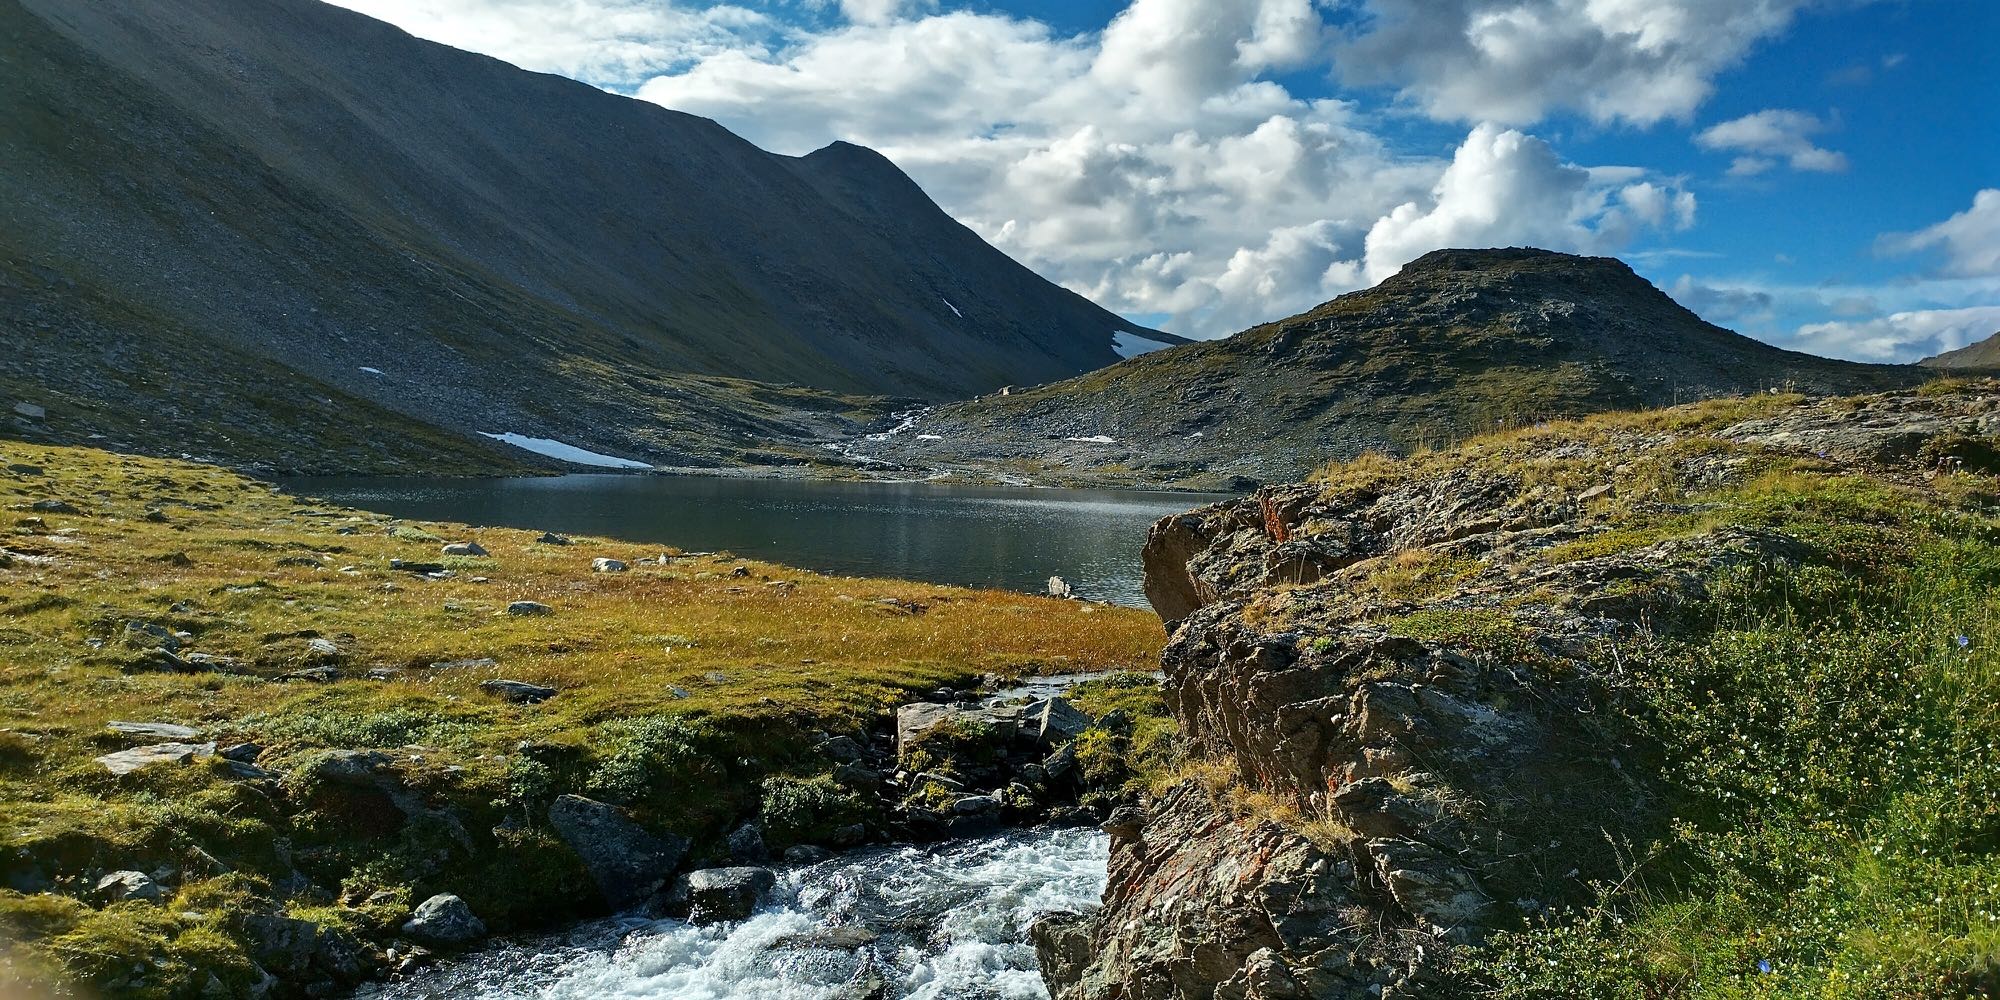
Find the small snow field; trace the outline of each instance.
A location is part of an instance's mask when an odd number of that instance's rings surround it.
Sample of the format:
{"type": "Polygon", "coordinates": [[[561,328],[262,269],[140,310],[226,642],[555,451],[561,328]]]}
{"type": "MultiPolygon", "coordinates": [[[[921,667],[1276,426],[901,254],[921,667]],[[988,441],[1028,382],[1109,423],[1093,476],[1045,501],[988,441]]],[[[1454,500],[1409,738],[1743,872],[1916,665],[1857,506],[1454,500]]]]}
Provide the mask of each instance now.
{"type": "Polygon", "coordinates": [[[373,367],[362,366],[358,368],[360,372],[376,375],[382,375],[385,373],[381,370],[373,367]]]}
{"type": "Polygon", "coordinates": [[[652,468],[652,464],[593,452],[552,439],[531,437],[511,432],[496,433],[490,432],[481,432],[483,436],[547,457],[579,465],[602,468],[643,470],[652,468]]]}
{"type": "Polygon", "coordinates": [[[1170,344],[1148,339],[1126,331],[1115,331],[1113,335],[1113,352],[1123,359],[1130,359],[1140,355],[1167,348],[1170,344]]]}
{"type": "Polygon", "coordinates": [[[1117,443],[1115,439],[1107,435],[1097,435],[1093,436],[1069,436],[1065,440],[1071,442],[1102,444],[1113,444],[1117,443]]]}
{"type": "Polygon", "coordinates": [[[952,303],[947,299],[940,297],[943,302],[953,312],[955,316],[962,319],[964,314],[952,303]]]}

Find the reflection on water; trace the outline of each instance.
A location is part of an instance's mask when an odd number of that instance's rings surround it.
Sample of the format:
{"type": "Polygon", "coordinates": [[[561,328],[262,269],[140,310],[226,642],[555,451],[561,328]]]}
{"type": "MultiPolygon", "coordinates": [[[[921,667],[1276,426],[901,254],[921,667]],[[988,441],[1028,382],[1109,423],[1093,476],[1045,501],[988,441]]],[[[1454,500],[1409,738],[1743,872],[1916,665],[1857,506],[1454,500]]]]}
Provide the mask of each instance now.
{"type": "Polygon", "coordinates": [[[298,493],[404,517],[592,534],[694,550],[724,550],[822,572],[912,579],[947,584],[1041,591],[1052,574],[1071,580],[1079,596],[1144,607],[1137,554],[1152,521],[1223,498],[1212,494],[953,486],[925,483],[870,483],[612,475],[573,475],[564,477],[501,479],[322,478],[286,480],[283,485],[298,493]]]}

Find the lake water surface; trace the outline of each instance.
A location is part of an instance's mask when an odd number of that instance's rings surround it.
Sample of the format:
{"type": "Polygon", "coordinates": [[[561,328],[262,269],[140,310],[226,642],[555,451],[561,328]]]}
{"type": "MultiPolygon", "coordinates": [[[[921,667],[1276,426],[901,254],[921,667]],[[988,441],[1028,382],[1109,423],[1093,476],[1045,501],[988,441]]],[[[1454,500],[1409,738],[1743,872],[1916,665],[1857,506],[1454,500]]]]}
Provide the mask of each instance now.
{"type": "Polygon", "coordinates": [[[1040,592],[1052,574],[1067,578],[1082,597],[1145,608],[1138,557],[1147,529],[1156,519],[1222,499],[1224,495],[1120,490],[960,486],[929,483],[871,483],[696,477],[585,474],[556,477],[495,479],[311,478],[282,481],[292,492],[401,517],[590,534],[699,551],[725,551],[817,571],[1040,592]]]}

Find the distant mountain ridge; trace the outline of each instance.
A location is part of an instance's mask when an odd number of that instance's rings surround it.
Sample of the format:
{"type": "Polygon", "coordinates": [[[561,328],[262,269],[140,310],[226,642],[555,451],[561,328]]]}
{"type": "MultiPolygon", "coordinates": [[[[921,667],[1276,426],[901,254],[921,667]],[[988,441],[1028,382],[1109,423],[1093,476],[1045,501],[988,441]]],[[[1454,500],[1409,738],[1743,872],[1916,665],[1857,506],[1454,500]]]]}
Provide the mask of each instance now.
{"type": "Polygon", "coordinates": [[[1924,366],[1941,369],[1964,369],[1993,370],[2000,369],[2000,331],[1981,340],[1958,349],[1941,353],[1917,363],[1924,366]]]}
{"type": "MultiPolygon", "coordinates": [[[[206,411],[282,386],[400,425],[539,434],[661,461],[727,462],[785,439],[841,428],[884,407],[862,397],[944,399],[1069,376],[1117,361],[1113,336],[1132,325],[1034,274],[946,215],[880,154],[840,143],[800,158],[771,155],[708,121],[425,41],[358,14],[310,0],[146,0],[142,3],[0,0],[0,150],[0,297],[35,304],[44,333],[0,332],[26,359],[0,364],[0,381],[20,395],[41,390],[74,414],[98,391],[141,409],[195,401],[206,411]],[[181,360],[174,399],[145,384],[110,385],[82,359],[115,343],[181,360]],[[258,369],[256,385],[229,385],[229,371],[258,369]]],[[[189,418],[182,431],[221,449],[243,435],[189,418]]]]}
{"type": "Polygon", "coordinates": [[[1815,393],[1864,391],[1906,385],[1931,376],[1915,367],[1854,364],[1786,351],[1706,323],[1616,259],[1515,248],[1432,251],[1373,288],[1344,295],[1307,312],[1222,339],[1163,350],[1058,383],[943,407],[867,454],[913,466],[1008,468],[1040,480],[1210,487],[1298,477],[1321,463],[1376,450],[1398,453],[1448,443],[1479,432],[1552,418],[1776,389],[1815,393]]]}

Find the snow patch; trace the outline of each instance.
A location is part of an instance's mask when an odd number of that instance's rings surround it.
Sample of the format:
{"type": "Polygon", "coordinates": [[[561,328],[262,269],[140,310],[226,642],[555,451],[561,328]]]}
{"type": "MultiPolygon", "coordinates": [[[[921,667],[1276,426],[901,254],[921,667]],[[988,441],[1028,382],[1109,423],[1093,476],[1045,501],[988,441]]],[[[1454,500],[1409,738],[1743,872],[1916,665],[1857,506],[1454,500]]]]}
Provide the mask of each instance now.
{"type": "Polygon", "coordinates": [[[606,468],[633,469],[651,469],[651,464],[593,452],[552,439],[531,437],[511,432],[496,433],[480,432],[485,436],[534,453],[578,465],[606,468]]]}
{"type": "Polygon", "coordinates": [[[375,375],[382,375],[385,373],[377,368],[362,366],[359,371],[375,375]]]}
{"type": "Polygon", "coordinates": [[[1140,355],[1167,348],[1172,345],[1142,337],[1126,331],[1114,331],[1113,336],[1113,352],[1125,359],[1130,359],[1140,355]]]}
{"type": "Polygon", "coordinates": [[[963,319],[963,314],[959,309],[947,299],[944,299],[941,295],[941,299],[951,310],[956,317],[963,319]]]}
{"type": "Polygon", "coordinates": [[[930,434],[920,434],[915,438],[918,440],[932,441],[943,440],[942,435],[930,434]]]}
{"type": "Polygon", "coordinates": [[[1072,436],[1065,438],[1066,441],[1083,443],[1106,444],[1112,444],[1117,443],[1115,439],[1106,435],[1097,435],[1093,436],[1072,436]]]}

